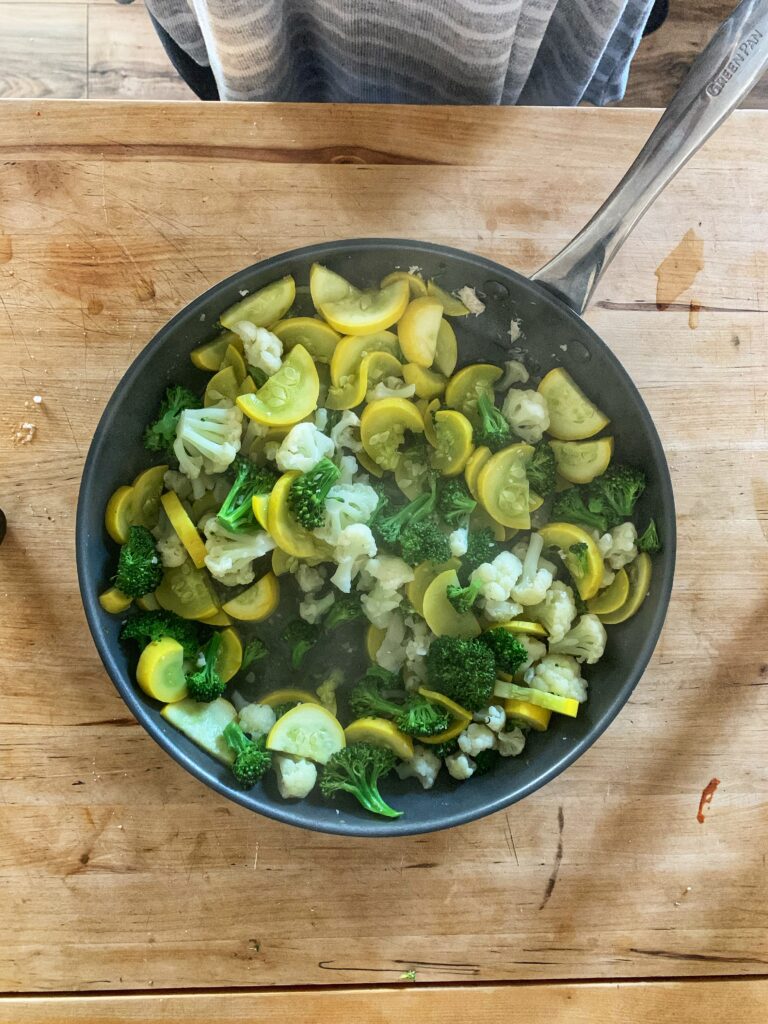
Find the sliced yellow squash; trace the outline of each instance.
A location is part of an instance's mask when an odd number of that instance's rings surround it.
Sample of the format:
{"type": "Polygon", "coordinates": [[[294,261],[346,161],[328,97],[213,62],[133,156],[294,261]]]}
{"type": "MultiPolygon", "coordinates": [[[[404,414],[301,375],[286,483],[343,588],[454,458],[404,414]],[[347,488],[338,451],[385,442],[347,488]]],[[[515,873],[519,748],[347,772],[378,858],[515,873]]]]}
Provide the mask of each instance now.
{"type": "Polygon", "coordinates": [[[350,336],[344,337],[338,342],[331,358],[330,367],[332,384],[339,388],[343,381],[358,374],[361,362],[368,355],[373,352],[385,352],[396,358],[401,354],[397,335],[390,331],[381,331],[374,334],[362,336],[350,336]]]}
{"type": "Polygon", "coordinates": [[[134,512],[134,492],[132,486],[122,485],[112,494],[107,504],[105,512],[105,526],[111,538],[118,544],[126,544],[129,538],[129,529],[132,524],[134,512]]]}
{"type": "Polygon", "coordinates": [[[566,698],[553,694],[502,680],[497,680],[494,689],[494,695],[505,700],[511,699],[523,701],[548,710],[571,717],[577,717],[580,702],[571,698],[566,698]]]}
{"type": "Polygon", "coordinates": [[[503,700],[503,707],[507,717],[507,722],[522,727],[529,727],[535,731],[542,732],[546,730],[549,724],[552,713],[550,709],[540,707],[532,703],[514,698],[503,700]]]}
{"type": "Polygon", "coordinates": [[[297,688],[288,687],[273,691],[262,697],[257,698],[257,703],[274,708],[284,704],[299,704],[303,703],[318,704],[320,703],[319,699],[315,693],[297,688]]]}
{"type": "Polygon", "coordinates": [[[366,631],[365,638],[365,642],[366,652],[371,662],[376,663],[376,655],[386,635],[385,630],[376,627],[372,624],[369,624],[366,631]]]}
{"type": "Polygon", "coordinates": [[[444,392],[447,381],[445,376],[415,363],[407,363],[402,368],[402,374],[406,384],[413,384],[415,388],[415,393],[417,397],[429,400],[436,398],[444,392]]]}
{"type": "Polygon", "coordinates": [[[409,294],[408,282],[397,281],[375,292],[361,292],[357,294],[350,294],[338,300],[321,302],[317,309],[330,325],[341,334],[358,336],[376,333],[385,330],[400,320],[408,304],[409,294]]]}
{"type": "Polygon", "coordinates": [[[455,333],[451,325],[443,318],[438,331],[436,349],[433,368],[448,378],[454,373],[458,357],[458,347],[455,333]]]}
{"type": "Polygon", "coordinates": [[[354,454],[360,465],[369,473],[378,478],[383,477],[385,470],[374,461],[364,450],[362,450],[354,454]]]}
{"type": "Polygon", "coordinates": [[[189,558],[182,565],[175,567],[166,567],[160,584],[155,591],[155,597],[162,608],[188,619],[201,619],[215,615],[219,609],[218,601],[206,571],[195,567],[189,558]]]}
{"type": "Polygon", "coordinates": [[[169,468],[166,464],[151,467],[138,474],[133,483],[132,510],[131,525],[141,525],[151,530],[157,525],[160,505],[160,497],[163,487],[164,477],[169,468]]]}
{"type": "Polygon", "coordinates": [[[346,740],[344,730],[338,720],[328,711],[318,703],[302,703],[279,718],[268,734],[266,743],[267,749],[314,761],[325,765],[332,755],[346,746],[346,740]]]}
{"type": "Polygon", "coordinates": [[[400,456],[400,449],[407,431],[420,432],[424,431],[424,424],[417,408],[412,402],[401,398],[389,398],[380,400],[366,406],[361,415],[361,438],[364,449],[371,459],[385,469],[395,469],[400,456]]]}
{"type": "Polygon", "coordinates": [[[627,573],[629,580],[629,595],[623,605],[614,612],[599,616],[605,625],[615,625],[625,621],[634,615],[638,611],[648,594],[650,588],[652,573],[652,562],[650,556],[646,553],[640,553],[627,567],[627,573]]]}
{"type": "Polygon", "coordinates": [[[446,730],[428,737],[420,737],[418,742],[430,745],[437,745],[455,738],[463,732],[472,720],[472,714],[464,708],[441,693],[421,687],[419,691],[420,695],[447,711],[451,715],[452,721],[446,730]]]}
{"type": "Polygon", "coordinates": [[[614,444],[612,436],[595,440],[581,441],[563,441],[551,440],[550,445],[554,453],[557,470],[561,478],[573,484],[586,484],[605,472],[611,460],[614,444]]]}
{"type": "Polygon", "coordinates": [[[264,530],[268,530],[268,510],[270,494],[257,494],[252,497],[252,510],[255,518],[258,523],[264,530]]]}
{"type": "Polygon", "coordinates": [[[258,389],[251,375],[248,373],[240,385],[238,391],[238,395],[255,394],[258,389]]]}
{"type": "Polygon", "coordinates": [[[427,295],[427,287],[422,277],[419,274],[402,271],[394,271],[386,276],[380,283],[380,287],[384,287],[397,281],[404,280],[408,283],[411,297],[414,298],[427,295]]]}
{"type": "Polygon", "coordinates": [[[231,366],[235,373],[237,379],[238,387],[240,387],[245,379],[248,372],[243,353],[242,347],[231,344],[227,347],[221,366],[221,369],[231,366]]]}
{"type": "Polygon", "coordinates": [[[149,593],[144,595],[136,600],[137,607],[144,611],[149,611],[158,610],[160,607],[153,593],[149,593]]]}
{"type": "Polygon", "coordinates": [[[491,517],[503,526],[518,529],[528,529],[530,525],[530,493],[526,470],[526,466],[534,451],[530,445],[521,443],[509,446],[491,456],[481,468],[477,481],[477,489],[480,501],[491,517]]]}
{"type": "Polygon", "coordinates": [[[295,317],[279,321],[270,330],[282,341],[286,350],[290,350],[297,344],[301,344],[316,361],[326,363],[330,362],[338,342],[341,336],[327,323],[314,317],[295,317]]]}
{"type": "Polygon", "coordinates": [[[206,408],[217,404],[223,401],[234,403],[238,396],[240,389],[236,371],[233,366],[229,365],[222,368],[211,377],[205,389],[203,403],[206,408]]]}
{"type": "Polygon", "coordinates": [[[221,316],[220,321],[223,327],[230,329],[239,322],[246,321],[258,327],[267,327],[283,318],[294,302],[296,290],[293,277],[288,275],[243,298],[243,299],[227,309],[221,316]]]}
{"type": "Polygon", "coordinates": [[[184,651],[182,645],[168,636],[148,643],[139,657],[136,674],[138,684],[148,696],[165,703],[173,703],[187,697],[187,684],[183,665],[184,659],[184,651]]]}
{"type": "Polygon", "coordinates": [[[237,398],[237,405],[245,415],[259,423],[272,427],[290,426],[302,420],[315,410],[319,393],[319,377],[313,359],[302,345],[297,344],[288,354],[281,366],[254,395],[242,395],[237,398]]]}
{"type": "Polygon", "coordinates": [[[429,584],[424,593],[422,606],[424,619],[433,633],[438,636],[448,636],[468,638],[478,636],[481,631],[480,625],[472,612],[461,613],[456,611],[447,597],[446,590],[449,585],[458,586],[459,580],[455,569],[448,569],[441,573],[429,584]]]}
{"type": "Polygon", "coordinates": [[[629,597],[630,585],[629,577],[626,570],[622,568],[616,572],[614,579],[609,586],[603,589],[594,597],[587,602],[587,609],[591,613],[603,616],[617,612],[625,603],[629,597]]]}
{"type": "Polygon", "coordinates": [[[570,523],[549,523],[540,529],[539,533],[543,539],[545,548],[557,547],[565,564],[575,583],[582,600],[587,601],[598,593],[604,570],[603,558],[592,536],[580,527],[570,523]],[[578,545],[579,551],[574,550],[578,545]]]}
{"type": "Polygon", "coordinates": [[[347,297],[359,295],[360,291],[344,278],[320,264],[315,263],[311,266],[309,279],[312,302],[318,311],[324,303],[338,301],[347,297]]]}
{"type": "Polygon", "coordinates": [[[445,394],[445,404],[463,413],[475,427],[480,425],[477,411],[477,400],[481,394],[486,395],[493,403],[494,399],[493,385],[501,378],[503,372],[501,368],[490,364],[479,363],[468,366],[454,374],[448,382],[445,394]]]}
{"type": "Polygon", "coordinates": [[[272,551],[271,565],[273,573],[278,577],[285,575],[295,570],[297,562],[296,556],[289,555],[278,547],[272,551]]]}
{"type": "Polygon", "coordinates": [[[472,426],[467,418],[455,409],[438,410],[434,415],[436,443],[430,457],[431,465],[444,476],[457,476],[463,471],[473,450],[473,435],[472,426]]]}
{"type": "Polygon", "coordinates": [[[555,368],[545,375],[537,389],[546,401],[550,418],[549,432],[557,439],[567,441],[581,440],[594,436],[609,423],[609,419],[601,411],[583,392],[564,368],[555,368]]]}
{"type": "Polygon", "coordinates": [[[220,609],[214,615],[205,617],[200,620],[207,625],[218,627],[228,627],[232,625],[232,619],[220,609]]]}
{"type": "Polygon", "coordinates": [[[206,550],[205,545],[197,529],[184,508],[177,494],[171,490],[162,495],[160,500],[171,525],[184,546],[196,568],[201,569],[205,563],[206,550]]]}
{"type": "Polygon", "coordinates": [[[302,559],[322,556],[323,550],[321,543],[294,519],[288,507],[288,497],[291,485],[301,474],[297,471],[290,471],[280,476],[271,493],[267,513],[268,531],[280,549],[288,555],[302,559]]]}
{"type": "Polygon", "coordinates": [[[103,610],[110,614],[120,614],[128,609],[132,603],[132,598],[128,596],[113,586],[99,595],[99,602],[103,610]]]}
{"type": "Polygon", "coordinates": [[[413,742],[411,738],[398,730],[392,721],[373,716],[354,720],[345,730],[346,745],[363,742],[391,750],[398,757],[407,761],[414,755],[413,742]]]}
{"type": "Polygon", "coordinates": [[[518,633],[528,635],[539,638],[546,638],[548,635],[547,630],[539,623],[520,619],[516,619],[501,623],[494,623],[487,628],[501,628],[510,633],[518,633]]]}
{"type": "Polygon", "coordinates": [[[410,362],[425,368],[431,366],[435,358],[438,334],[443,316],[443,307],[437,299],[427,296],[411,300],[403,313],[398,325],[398,337],[404,358],[410,362]]]}
{"type": "Polygon", "coordinates": [[[464,470],[465,481],[472,497],[477,501],[479,501],[477,486],[480,471],[490,458],[492,454],[489,448],[484,446],[480,446],[473,451],[470,455],[464,470]]]}
{"type": "Polygon", "coordinates": [[[268,572],[244,591],[222,605],[222,610],[228,615],[237,620],[254,622],[263,621],[273,614],[279,603],[279,584],[273,572],[268,572]]]}
{"type": "Polygon", "coordinates": [[[220,368],[228,347],[233,344],[242,354],[243,350],[243,341],[234,332],[224,331],[215,339],[192,350],[190,357],[193,364],[199,369],[210,372],[217,372],[220,368]]]}
{"type": "Polygon", "coordinates": [[[166,720],[205,751],[225,764],[231,764],[236,756],[222,735],[226,726],[237,718],[237,711],[231,703],[224,698],[219,698],[209,703],[198,703],[188,697],[183,700],[169,704],[161,710],[161,714],[166,720]]]}
{"type": "Polygon", "coordinates": [[[414,568],[414,579],[406,585],[406,595],[408,600],[419,615],[423,615],[423,603],[426,590],[437,576],[449,569],[457,570],[460,566],[460,559],[453,558],[448,561],[439,565],[429,562],[423,562],[414,568]]]}
{"type": "Polygon", "coordinates": [[[221,642],[217,655],[215,669],[224,683],[228,682],[237,674],[242,664],[242,658],[243,652],[242,643],[238,634],[233,628],[229,627],[222,630],[220,634],[221,642]]]}
{"type": "Polygon", "coordinates": [[[469,311],[465,304],[455,296],[442,289],[431,279],[427,284],[427,294],[440,301],[446,316],[460,317],[468,315],[469,311]]]}

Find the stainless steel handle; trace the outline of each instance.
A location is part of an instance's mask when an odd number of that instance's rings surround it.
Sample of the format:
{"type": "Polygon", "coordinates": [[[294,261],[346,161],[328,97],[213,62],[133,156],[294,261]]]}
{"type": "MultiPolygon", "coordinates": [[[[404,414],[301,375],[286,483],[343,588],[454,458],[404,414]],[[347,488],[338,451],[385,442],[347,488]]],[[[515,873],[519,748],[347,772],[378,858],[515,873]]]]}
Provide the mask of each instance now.
{"type": "Polygon", "coordinates": [[[635,160],[614,191],[585,227],[549,262],[531,277],[557,295],[580,314],[584,310],[598,281],[637,222],[659,193],[753,87],[768,64],[768,0],[744,0],[720,26],[706,48],[693,64],[686,78],[635,160]]]}

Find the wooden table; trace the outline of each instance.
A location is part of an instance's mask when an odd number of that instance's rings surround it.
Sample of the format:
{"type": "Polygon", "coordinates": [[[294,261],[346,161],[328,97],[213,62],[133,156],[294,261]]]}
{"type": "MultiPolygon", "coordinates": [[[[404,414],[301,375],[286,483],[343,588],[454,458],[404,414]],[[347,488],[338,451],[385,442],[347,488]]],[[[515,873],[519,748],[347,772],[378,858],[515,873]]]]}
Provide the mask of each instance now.
{"type": "Polygon", "coordinates": [[[73,525],[82,460],[103,405],[131,359],[158,327],[193,296],[237,268],[278,251],[327,238],[386,235],[450,242],[531,272],[572,235],[616,182],[656,120],[654,111],[90,104],[15,102],[0,105],[0,500],[10,527],[0,553],[0,991],[0,1021],[442,1020],[466,1017],[496,1021],[765,1021],[768,1002],[768,408],[768,114],[736,114],[659,199],[604,278],[588,318],[632,373],[658,423],[671,465],[678,503],[680,548],[676,587],[665,632],[645,678],[619,719],[584,758],[533,798],[485,821],[436,835],[375,842],[304,833],[252,815],[202,787],[164,755],[129,716],[101,667],[86,628],[75,579],[73,525]],[[704,239],[704,270],[668,310],[656,309],[654,270],[691,227],[704,239]],[[701,790],[713,775],[723,780],[703,825],[695,819],[701,790]],[[37,426],[31,444],[10,440],[23,421],[37,426]],[[688,313],[691,298],[701,305],[697,328],[688,313]]]}

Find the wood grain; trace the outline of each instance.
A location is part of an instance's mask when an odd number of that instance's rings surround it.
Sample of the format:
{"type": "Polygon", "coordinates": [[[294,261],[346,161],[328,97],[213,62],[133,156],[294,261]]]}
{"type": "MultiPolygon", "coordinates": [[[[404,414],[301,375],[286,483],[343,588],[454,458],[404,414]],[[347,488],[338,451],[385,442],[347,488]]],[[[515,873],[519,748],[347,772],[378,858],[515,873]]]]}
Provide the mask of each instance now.
{"type": "Polygon", "coordinates": [[[540,984],[525,986],[442,986],[313,991],[227,993],[216,995],[190,994],[28,998],[0,1000],[0,1011],[6,1024],[141,1024],[185,1021],[189,1024],[251,1024],[256,1020],[263,1024],[350,1024],[354,1022],[442,1024],[447,1020],[471,1019],[493,1024],[614,1024],[618,1021],[630,1021],[634,1024],[697,1024],[705,1007],[707,1024],[764,1024],[768,993],[768,981],[741,980],[716,983],[700,982],[561,985],[540,984]]]}
{"type": "Polygon", "coordinates": [[[87,8],[85,3],[48,3],[44,5],[1,2],[0,7],[0,97],[20,97],[43,98],[50,96],[82,99],[87,93],[87,8]]]}
{"type": "Polygon", "coordinates": [[[468,248],[530,272],[568,238],[615,184],[656,119],[650,112],[483,110],[335,107],[78,104],[0,104],[0,497],[10,528],[0,552],[0,899],[0,989],[8,992],[390,983],[411,969],[428,982],[765,974],[768,961],[766,858],[768,851],[768,653],[765,636],[768,542],[768,251],[768,118],[758,112],[739,112],[705,147],[654,206],[610,269],[588,316],[641,387],[667,447],[677,495],[680,549],[675,594],[662,641],[642,683],[618,720],[584,758],[533,798],[487,820],[441,834],[377,843],[301,833],[251,815],[208,792],[168,759],[133,722],[104,674],[85,627],[73,565],[73,516],[83,458],[104,403],[130,360],[158,327],[189,299],[244,264],[290,247],[333,237],[412,236],[468,248]],[[655,269],[691,226],[704,238],[704,268],[691,291],[664,313],[655,309],[655,269]],[[723,780],[703,826],[695,821],[700,791],[714,774],[723,780]],[[564,818],[562,862],[552,896],[540,910],[556,853],[560,812],[564,818]],[[19,447],[8,439],[15,426],[34,417],[38,430],[32,445],[19,447]],[[702,303],[698,330],[689,330],[687,298],[702,303]],[[36,392],[45,400],[37,413],[26,406],[36,392]]]}

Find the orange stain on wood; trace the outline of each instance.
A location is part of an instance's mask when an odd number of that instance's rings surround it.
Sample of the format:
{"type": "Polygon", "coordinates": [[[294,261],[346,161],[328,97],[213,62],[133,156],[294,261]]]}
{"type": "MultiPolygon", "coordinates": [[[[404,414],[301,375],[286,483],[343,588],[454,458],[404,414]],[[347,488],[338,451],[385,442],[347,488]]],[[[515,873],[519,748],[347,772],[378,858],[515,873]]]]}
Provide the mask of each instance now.
{"type": "Polygon", "coordinates": [[[689,229],[675,248],[665,258],[655,271],[657,279],[656,304],[659,310],[665,310],[684,292],[692,285],[697,275],[703,268],[703,239],[696,235],[694,229],[689,229]]]}

